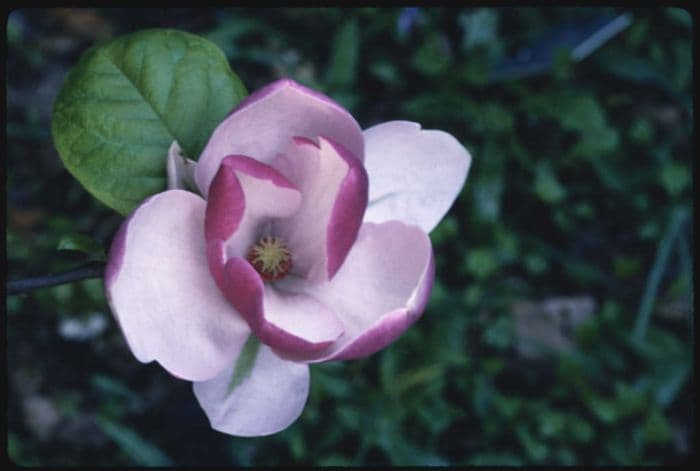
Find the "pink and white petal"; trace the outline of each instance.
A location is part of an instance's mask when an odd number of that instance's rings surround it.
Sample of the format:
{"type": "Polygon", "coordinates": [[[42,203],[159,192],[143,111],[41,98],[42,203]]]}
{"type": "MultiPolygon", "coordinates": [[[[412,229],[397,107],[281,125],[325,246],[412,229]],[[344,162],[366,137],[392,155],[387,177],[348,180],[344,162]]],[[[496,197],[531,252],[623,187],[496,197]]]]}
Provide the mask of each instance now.
{"type": "Polygon", "coordinates": [[[252,368],[239,379],[233,377],[238,364],[233,362],[215,378],[207,381],[194,383],[193,388],[196,398],[208,417],[212,427],[221,432],[233,435],[248,437],[269,435],[285,429],[299,417],[307,401],[310,378],[308,365],[285,360],[279,357],[267,346],[260,344],[253,360],[252,368]]]}
{"type": "Polygon", "coordinates": [[[421,130],[420,124],[406,121],[391,121],[374,126],[364,131],[366,150],[365,167],[369,176],[369,202],[364,221],[377,223],[392,220],[400,220],[409,224],[416,224],[428,233],[434,229],[447,212],[459,194],[465,182],[471,162],[471,155],[451,134],[437,130],[421,130]]]}
{"type": "Polygon", "coordinates": [[[342,267],[331,281],[322,285],[288,282],[286,289],[305,292],[334,309],[342,321],[345,332],[329,349],[318,354],[292,355],[287,357],[299,361],[322,361],[365,357],[387,346],[395,340],[420,317],[428,301],[434,280],[434,261],[430,239],[420,228],[397,221],[391,221],[382,224],[364,223],[361,229],[356,242],[342,267]]]}
{"type": "Polygon", "coordinates": [[[286,153],[278,156],[273,163],[302,193],[304,199],[299,209],[292,217],[274,222],[272,231],[285,240],[293,255],[294,273],[311,280],[322,281],[332,278],[342,264],[357,235],[367,203],[368,193],[368,177],[360,161],[341,145],[320,135],[318,144],[306,138],[296,137],[286,153]]]}
{"type": "Polygon", "coordinates": [[[202,231],[204,221],[205,201],[197,195],[183,190],[170,190],[153,196],[140,205],[123,224],[112,243],[105,274],[105,287],[109,304],[135,357],[144,363],[156,360],[173,375],[188,380],[205,380],[216,376],[240,351],[251,330],[222,295],[209,273],[205,242],[202,231]]]}
{"type": "Polygon", "coordinates": [[[216,128],[198,161],[195,177],[202,194],[207,195],[210,183],[218,169],[221,161],[226,155],[237,154],[249,155],[264,163],[270,163],[279,152],[284,150],[293,136],[302,136],[314,138],[319,135],[327,136],[345,147],[361,159],[363,158],[364,141],[360,127],[352,116],[344,108],[328,97],[301,85],[291,79],[281,79],[253,93],[237,106],[227,118],[216,128]]]}
{"type": "Polygon", "coordinates": [[[220,240],[224,242],[226,258],[243,255],[260,237],[267,221],[276,218],[285,218],[296,212],[302,201],[301,193],[286,178],[273,168],[246,156],[234,155],[225,158],[211,185],[206,209],[205,228],[205,237],[207,241],[220,240]]]}
{"type": "Polygon", "coordinates": [[[272,285],[263,283],[262,279],[248,261],[242,258],[235,257],[228,260],[224,269],[224,295],[248,323],[251,329],[262,342],[279,351],[297,354],[308,354],[324,350],[343,334],[342,324],[333,310],[312,297],[302,293],[290,293],[281,291],[272,285]]]}
{"type": "Polygon", "coordinates": [[[181,149],[177,141],[173,141],[169,149],[166,165],[167,183],[167,189],[191,189],[196,191],[197,187],[194,178],[194,170],[196,166],[196,162],[186,158],[183,154],[181,149]]]}

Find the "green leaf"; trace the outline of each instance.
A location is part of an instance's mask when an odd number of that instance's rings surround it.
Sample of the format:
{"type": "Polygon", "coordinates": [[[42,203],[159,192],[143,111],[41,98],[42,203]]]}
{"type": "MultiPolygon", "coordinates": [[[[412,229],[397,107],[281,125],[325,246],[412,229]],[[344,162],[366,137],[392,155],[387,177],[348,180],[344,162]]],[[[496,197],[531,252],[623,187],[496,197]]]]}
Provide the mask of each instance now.
{"type": "Polygon", "coordinates": [[[81,252],[86,254],[90,260],[102,261],[106,260],[106,256],[104,248],[99,242],[88,236],[83,234],[76,233],[66,235],[61,238],[57,246],[57,250],[69,250],[81,252]]]}
{"type": "Polygon", "coordinates": [[[119,448],[137,464],[147,466],[172,466],[172,460],[165,453],[132,430],[115,422],[103,418],[99,418],[95,420],[103,432],[119,446],[119,448]]]}
{"type": "Polygon", "coordinates": [[[249,375],[253,367],[259,350],[260,344],[259,340],[252,333],[247,340],[237,360],[228,388],[229,395],[236,387],[240,385],[245,378],[249,375]]]}
{"type": "Polygon", "coordinates": [[[418,71],[427,76],[434,77],[444,73],[449,67],[452,61],[452,53],[449,41],[444,34],[436,33],[427,37],[423,43],[418,49],[413,58],[413,65],[418,71]]]}
{"type": "Polygon", "coordinates": [[[483,331],[483,339],[484,343],[498,349],[505,350],[513,343],[513,328],[511,318],[503,316],[489,323],[491,324],[483,331]]]}
{"type": "Polygon", "coordinates": [[[481,452],[471,456],[469,460],[469,464],[475,466],[522,466],[524,463],[523,459],[513,453],[507,452],[481,452]]]}
{"type": "Polygon", "coordinates": [[[689,168],[685,165],[673,162],[668,162],[663,165],[660,176],[661,182],[666,191],[672,196],[675,197],[679,196],[685,189],[691,186],[692,182],[692,176],[689,168]]]}
{"type": "Polygon", "coordinates": [[[619,417],[619,413],[614,402],[602,396],[592,393],[586,398],[589,407],[593,414],[602,422],[606,424],[613,424],[619,417]]]}
{"type": "Polygon", "coordinates": [[[672,211],[666,232],[658,245],[654,262],[648,276],[646,286],[643,294],[632,335],[634,340],[640,344],[643,340],[648,327],[662,277],[666,269],[674,240],[682,228],[688,213],[687,208],[683,207],[677,207],[672,211]]]}
{"type": "Polygon", "coordinates": [[[566,192],[564,188],[560,183],[551,167],[547,165],[541,165],[536,168],[535,175],[534,190],[538,197],[548,204],[556,204],[562,201],[566,197],[566,192]]]}
{"type": "Polygon", "coordinates": [[[581,443],[588,443],[593,439],[595,432],[593,426],[586,420],[576,415],[572,414],[567,416],[567,425],[565,429],[567,430],[568,434],[574,442],[581,443]]]}
{"type": "Polygon", "coordinates": [[[671,427],[667,420],[659,409],[655,408],[650,413],[642,428],[643,437],[648,442],[659,444],[667,443],[673,439],[673,432],[671,427]]]}
{"type": "Polygon", "coordinates": [[[357,73],[357,65],[359,53],[359,46],[360,36],[357,23],[353,18],[345,23],[335,36],[333,43],[333,47],[331,59],[327,75],[327,81],[329,85],[344,88],[350,87],[354,81],[357,73]]]}
{"type": "Polygon", "coordinates": [[[478,279],[484,279],[491,275],[500,268],[500,264],[494,252],[490,249],[481,247],[482,248],[476,248],[469,253],[466,258],[466,269],[478,279]]]}
{"type": "Polygon", "coordinates": [[[52,132],[56,147],[66,167],[92,195],[108,206],[126,215],[148,196],[164,190],[166,181],[165,171],[168,148],[175,139],[189,158],[196,160],[215,127],[246,94],[244,86],[232,72],[223,53],[210,41],[189,33],[174,30],[152,29],[129,34],[89,49],[69,73],[55,102],[52,120],[52,132]]]}
{"type": "Polygon", "coordinates": [[[468,53],[479,47],[487,49],[500,46],[498,30],[499,22],[499,15],[494,10],[487,8],[478,8],[471,11],[461,13],[458,18],[458,22],[462,31],[461,46],[463,51],[468,53]]]}
{"type": "Polygon", "coordinates": [[[547,458],[549,451],[547,445],[539,440],[523,425],[516,428],[516,435],[528,458],[536,463],[542,462],[547,458]]]}

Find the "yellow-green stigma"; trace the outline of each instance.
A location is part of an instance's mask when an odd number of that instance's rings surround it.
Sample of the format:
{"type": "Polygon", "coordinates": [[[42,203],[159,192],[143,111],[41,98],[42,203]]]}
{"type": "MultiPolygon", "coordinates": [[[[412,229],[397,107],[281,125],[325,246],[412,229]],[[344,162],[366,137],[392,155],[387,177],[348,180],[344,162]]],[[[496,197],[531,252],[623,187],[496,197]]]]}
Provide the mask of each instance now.
{"type": "Polygon", "coordinates": [[[265,236],[257,243],[250,248],[247,254],[246,258],[261,276],[266,281],[275,281],[281,279],[289,272],[292,267],[292,261],[290,253],[287,246],[283,240],[277,237],[271,236],[265,236]]]}

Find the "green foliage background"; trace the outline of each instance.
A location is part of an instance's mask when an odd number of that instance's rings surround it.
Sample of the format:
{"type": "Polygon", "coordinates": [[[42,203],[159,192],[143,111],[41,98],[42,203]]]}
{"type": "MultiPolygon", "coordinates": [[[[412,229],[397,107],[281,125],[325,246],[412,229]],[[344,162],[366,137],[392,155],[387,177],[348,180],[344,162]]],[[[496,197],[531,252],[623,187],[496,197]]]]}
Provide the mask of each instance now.
{"type": "Polygon", "coordinates": [[[8,455],[22,465],[297,464],[325,465],[554,464],[669,464],[687,461],[693,452],[693,253],[691,141],[693,127],[691,38],[692,16],[682,9],[635,9],[630,26],[582,62],[572,62],[565,50],[556,49],[551,67],[538,76],[496,81],[490,73],[503,60],[560,26],[619,11],[611,9],[390,9],[101,10],[15,10],[7,18],[7,260],[9,280],[68,269],[102,254],[123,218],[95,201],[63,168],[50,137],[50,110],[65,74],[88,45],[146,27],[176,28],[203,35],[220,46],[249,91],[284,75],[325,92],[349,108],[364,127],[392,119],[408,119],[454,134],[472,153],[473,163],[466,187],[444,221],[431,235],[437,258],[437,278],[432,299],[422,319],[391,347],[364,360],[313,366],[310,399],[299,421],[278,435],[251,439],[233,438],[211,430],[187,383],[171,377],[156,365],[142,365],[132,357],[106,304],[100,279],[59,286],[7,298],[8,455]],[[594,302],[593,314],[575,328],[562,331],[572,345],[529,359],[518,347],[524,334],[517,326],[517,306],[564,296],[582,296],[594,302]],[[83,340],[67,333],[70,324],[94,322],[104,326],[83,340]]]}

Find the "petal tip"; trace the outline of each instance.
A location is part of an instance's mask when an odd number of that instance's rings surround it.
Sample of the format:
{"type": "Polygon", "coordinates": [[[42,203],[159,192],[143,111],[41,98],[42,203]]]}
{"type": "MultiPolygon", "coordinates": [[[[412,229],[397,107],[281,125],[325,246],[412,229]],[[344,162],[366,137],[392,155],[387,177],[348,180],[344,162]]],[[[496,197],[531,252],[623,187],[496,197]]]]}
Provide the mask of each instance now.
{"type": "Polygon", "coordinates": [[[322,152],[330,147],[348,166],[347,172],[341,183],[331,214],[326,234],[327,256],[326,268],[328,279],[332,279],[340,268],[357,237],[368,202],[369,188],[369,182],[367,172],[359,159],[342,145],[328,138],[319,136],[319,143],[322,152]]]}

